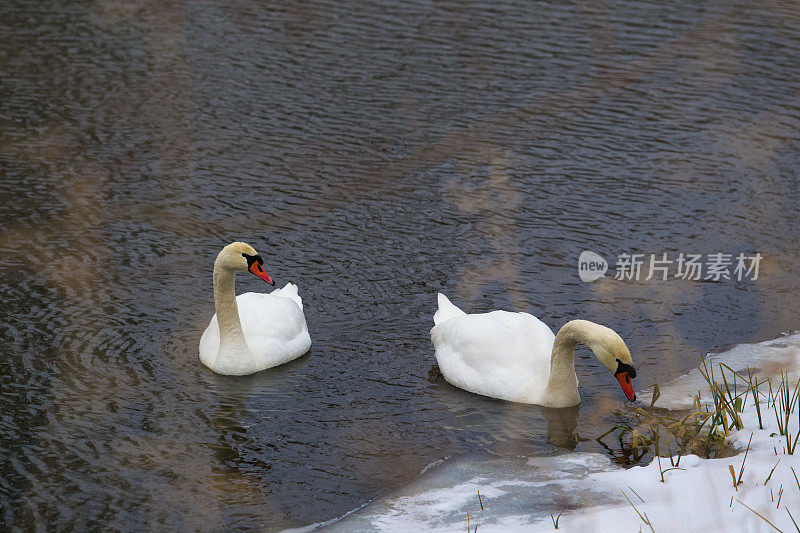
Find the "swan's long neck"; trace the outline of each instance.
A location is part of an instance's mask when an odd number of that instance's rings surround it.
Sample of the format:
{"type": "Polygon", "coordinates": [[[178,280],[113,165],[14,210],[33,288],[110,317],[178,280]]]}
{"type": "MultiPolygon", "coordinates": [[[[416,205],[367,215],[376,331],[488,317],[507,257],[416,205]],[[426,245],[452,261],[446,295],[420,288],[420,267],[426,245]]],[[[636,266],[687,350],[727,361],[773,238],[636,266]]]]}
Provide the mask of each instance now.
{"type": "Polygon", "coordinates": [[[251,359],[252,355],[247,345],[241,325],[235,294],[235,273],[215,263],[213,274],[214,298],[220,334],[220,345],[218,359],[223,357],[232,361],[239,359],[251,359]]]}
{"type": "Polygon", "coordinates": [[[580,402],[574,360],[574,351],[579,342],[589,344],[587,337],[587,324],[593,324],[583,320],[575,320],[567,323],[559,330],[555,338],[552,349],[549,380],[545,392],[546,405],[557,407],[564,407],[576,405],[580,402]]]}

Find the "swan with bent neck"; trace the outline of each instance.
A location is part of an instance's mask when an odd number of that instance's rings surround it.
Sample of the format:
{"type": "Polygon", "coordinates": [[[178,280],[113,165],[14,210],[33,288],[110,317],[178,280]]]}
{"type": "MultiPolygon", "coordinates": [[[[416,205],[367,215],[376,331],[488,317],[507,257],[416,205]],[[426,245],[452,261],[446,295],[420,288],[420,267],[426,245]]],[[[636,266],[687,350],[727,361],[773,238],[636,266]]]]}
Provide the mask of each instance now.
{"type": "Polygon", "coordinates": [[[578,342],[587,345],[603,365],[616,376],[628,399],[634,401],[636,397],[630,380],[636,376],[631,355],[623,339],[610,328],[585,320],[573,320],[566,323],[555,336],[549,327],[531,314],[500,311],[477,314],[467,314],[453,304],[442,294],[438,294],[439,309],[435,314],[431,335],[439,368],[447,381],[455,386],[477,394],[515,402],[534,404],[551,407],[569,407],[581,403],[574,363],[574,352],[578,342]]]}
{"type": "Polygon", "coordinates": [[[291,283],[268,294],[260,293],[246,293],[235,296],[235,272],[250,272],[270,284],[275,284],[263,268],[263,260],[253,247],[243,242],[234,242],[224,247],[215,260],[213,274],[214,299],[216,312],[202,336],[199,345],[200,361],[216,373],[227,375],[246,375],[279,365],[301,356],[309,350],[311,342],[296,285],[291,283]]]}

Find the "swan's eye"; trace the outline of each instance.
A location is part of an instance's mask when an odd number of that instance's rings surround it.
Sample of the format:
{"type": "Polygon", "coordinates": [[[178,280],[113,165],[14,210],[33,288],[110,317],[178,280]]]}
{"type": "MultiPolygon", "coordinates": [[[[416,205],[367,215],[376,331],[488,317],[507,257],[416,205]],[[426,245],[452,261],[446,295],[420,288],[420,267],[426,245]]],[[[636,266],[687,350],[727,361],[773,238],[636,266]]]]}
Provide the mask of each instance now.
{"type": "Polygon", "coordinates": [[[260,255],[255,255],[251,256],[243,252],[242,255],[247,261],[248,269],[252,267],[254,263],[258,265],[259,270],[263,270],[259,266],[263,265],[263,261],[260,255]]]}
{"type": "Polygon", "coordinates": [[[629,383],[631,378],[636,378],[636,371],[634,367],[623,362],[618,359],[616,359],[618,365],[616,370],[615,375],[625,372],[626,374],[626,378],[629,383]]]}

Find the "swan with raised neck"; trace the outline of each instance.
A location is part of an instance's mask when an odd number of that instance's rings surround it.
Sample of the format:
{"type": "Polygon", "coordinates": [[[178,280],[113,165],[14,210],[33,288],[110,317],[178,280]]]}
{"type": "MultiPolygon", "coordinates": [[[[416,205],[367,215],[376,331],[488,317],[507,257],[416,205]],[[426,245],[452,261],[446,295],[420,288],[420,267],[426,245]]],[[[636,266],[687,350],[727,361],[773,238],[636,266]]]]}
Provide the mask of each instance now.
{"type": "Polygon", "coordinates": [[[629,400],[633,401],[636,397],[630,380],[636,376],[631,354],[622,338],[610,328],[585,320],[574,320],[566,323],[555,336],[549,327],[530,314],[495,311],[489,313],[467,314],[451,303],[446,296],[439,294],[439,308],[434,316],[434,325],[431,334],[440,370],[447,381],[458,387],[478,394],[516,402],[537,404],[552,407],[569,407],[581,403],[574,361],[574,352],[578,343],[587,345],[603,365],[615,375],[629,400]]]}
{"type": "Polygon", "coordinates": [[[200,341],[200,358],[203,363],[217,373],[229,375],[245,375],[278,365],[305,353],[311,345],[302,309],[302,301],[297,294],[297,287],[291,284],[270,294],[247,293],[235,296],[235,276],[237,272],[250,272],[271,285],[275,283],[264,270],[262,258],[252,246],[243,242],[233,242],[222,249],[214,262],[213,277],[214,300],[216,312],[200,341]]]}

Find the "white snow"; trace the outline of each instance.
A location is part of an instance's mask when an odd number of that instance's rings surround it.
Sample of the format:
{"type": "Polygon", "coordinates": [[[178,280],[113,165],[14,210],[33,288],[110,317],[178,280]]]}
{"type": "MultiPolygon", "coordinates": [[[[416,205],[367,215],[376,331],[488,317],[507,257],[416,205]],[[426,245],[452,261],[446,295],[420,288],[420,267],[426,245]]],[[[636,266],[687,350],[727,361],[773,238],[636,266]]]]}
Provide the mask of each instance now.
{"type": "MultiPolygon", "coordinates": [[[[658,461],[653,461],[647,466],[593,474],[583,481],[594,487],[601,486],[609,493],[624,491],[642,515],[646,515],[654,531],[775,531],[797,531],[787,510],[800,525],[800,486],[794,472],[800,475],[800,445],[794,455],[785,454],[785,437],[777,434],[778,428],[774,411],[763,400],[761,408],[764,428],[760,430],[755,406],[751,398],[742,413],[743,429],[731,435],[730,440],[735,447],[743,451],[752,437],[746,459],[744,451],[733,457],[717,459],[702,459],[696,456],[684,456],[679,463],[681,470],[666,471],[662,484],[658,461]],[[731,464],[738,478],[743,463],[744,468],[740,484],[735,488],[729,469],[731,464]],[[747,507],[763,515],[775,528],[747,507]]],[[[711,362],[722,361],[738,371],[747,367],[757,367],[761,376],[775,377],[780,369],[790,372],[790,379],[795,382],[800,376],[800,333],[763,343],[738,346],[727,352],[712,356],[711,362]]],[[[565,531],[651,531],[627,501],[622,505],[618,504],[582,509],[578,512],[564,514],[558,526],[565,531]]],[[[708,396],[707,388],[698,371],[694,371],[663,391],[658,405],[686,407],[691,406],[691,396],[701,390],[708,396]]],[[[792,436],[800,430],[800,417],[796,411],[789,424],[792,436]]],[[[553,524],[540,519],[532,530],[552,530],[553,524]]],[[[671,468],[670,459],[661,459],[661,469],[671,468]]]]}
{"type": "MultiPolygon", "coordinates": [[[[746,428],[732,436],[736,445],[745,449],[751,434],[753,439],[746,460],[743,453],[734,457],[718,459],[702,459],[696,456],[684,456],[679,463],[680,470],[666,471],[663,484],[657,461],[645,467],[593,474],[581,481],[581,485],[602,486],[608,493],[624,491],[641,514],[646,516],[655,531],[771,531],[772,527],[744,505],[750,506],[783,531],[795,531],[787,509],[800,521],[800,490],[791,468],[800,473],[800,447],[797,455],[786,455],[783,451],[784,436],[769,436],[777,430],[774,415],[766,416],[764,431],[759,429],[755,409],[746,409],[742,418],[746,428]],[[732,465],[737,476],[744,461],[744,469],[740,485],[735,489],[728,465],[732,465]],[[777,463],[776,469],[767,483],[767,478],[777,463]],[[781,488],[783,492],[777,505],[781,488]]],[[[629,503],[606,505],[563,514],[559,526],[565,531],[625,531],[650,530],[629,503]]],[[[533,530],[553,530],[552,522],[540,519],[533,530]]],[[[661,459],[661,469],[671,468],[669,459],[661,459]]],[[[791,427],[795,435],[798,425],[796,416],[791,427]]]]}
{"type": "MultiPolygon", "coordinates": [[[[691,455],[680,458],[679,468],[665,472],[662,484],[658,461],[642,467],[619,469],[603,455],[582,453],[514,460],[480,456],[451,460],[435,466],[399,494],[375,502],[334,522],[312,526],[334,531],[465,531],[468,512],[471,528],[478,526],[478,532],[555,531],[550,515],[564,511],[559,520],[559,531],[651,531],[624,496],[622,490],[657,532],[676,531],[726,532],[733,531],[776,531],[773,527],[745,506],[751,507],[783,532],[797,531],[787,511],[800,523],[800,488],[791,467],[800,476],[800,444],[795,455],[785,454],[785,437],[778,435],[775,413],[762,399],[763,430],[758,429],[756,410],[750,397],[741,416],[746,428],[731,435],[731,441],[742,453],[730,458],[704,459],[691,455]],[[741,483],[735,488],[728,467],[732,464],[737,477],[744,461],[741,483]],[[744,451],[752,435],[752,441],[745,461],[744,451]],[[478,490],[484,507],[478,502],[478,490]]],[[[788,370],[796,381],[800,375],[800,333],[763,343],[737,346],[728,352],[712,355],[712,362],[723,361],[737,370],[756,366],[763,375],[775,375],[779,369],[788,370]]],[[[705,401],[710,399],[705,383],[696,371],[663,388],[657,406],[688,407],[699,389],[705,401]]],[[[790,423],[790,432],[798,434],[800,418],[796,412],[790,423]]],[[[671,468],[670,458],[661,458],[661,470],[671,468]]]]}

